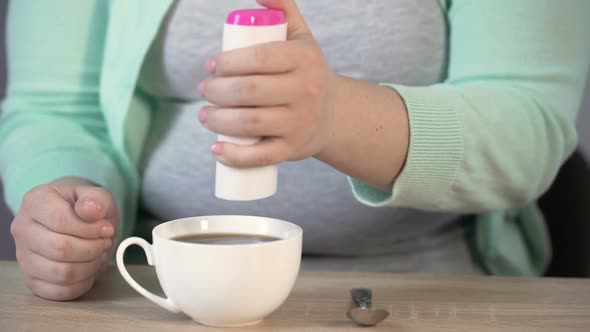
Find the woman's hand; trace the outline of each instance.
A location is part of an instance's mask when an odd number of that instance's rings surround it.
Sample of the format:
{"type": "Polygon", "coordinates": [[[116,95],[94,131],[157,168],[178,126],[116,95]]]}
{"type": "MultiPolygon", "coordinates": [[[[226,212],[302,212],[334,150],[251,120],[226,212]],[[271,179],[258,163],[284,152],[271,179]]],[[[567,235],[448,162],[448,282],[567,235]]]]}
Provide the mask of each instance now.
{"type": "Polygon", "coordinates": [[[208,60],[205,66],[214,77],[202,82],[199,88],[205,99],[218,106],[205,108],[199,111],[199,118],[205,127],[219,134],[236,137],[264,137],[261,142],[252,146],[242,146],[220,141],[213,145],[212,152],[220,162],[232,167],[254,167],[276,164],[288,160],[301,160],[316,155],[326,147],[333,133],[334,115],[334,92],[338,77],[331,70],[321,50],[293,0],[258,0],[261,5],[284,10],[289,23],[288,41],[271,43],[217,54],[208,60]]]}
{"type": "Polygon", "coordinates": [[[224,136],[243,137],[263,137],[263,141],[251,146],[240,146],[225,142],[216,142],[211,149],[217,160],[231,167],[252,167],[276,164],[288,160],[301,160],[312,156],[348,175],[386,192],[391,192],[394,181],[403,168],[408,152],[410,135],[408,114],[401,96],[393,89],[365,81],[352,79],[335,74],[330,68],[321,50],[293,0],[257,0],[261,5],[285,11],[289,25],[288,41],[270,43],[221,53],[208,60],[205,66],[214,76],[201,84],[199,88],[204,98],[218,106],[205,108],[199,112],[199,120],[209,129],[224,136]]]}
{"type": "Polygon", "coordinates": [[[75,299],[83,295],[91,288],[103,267],[107,264],[113,245],[113,239],[119,224],[119,219],[116,204],[111,193],[84,180],[75,178],[57,180],[51,184],[38,186],[27,193],[11,226],[11,232],[15,240],[17,258],[26,285],[37,295],[46,299],[62,301],[75,299]]]}

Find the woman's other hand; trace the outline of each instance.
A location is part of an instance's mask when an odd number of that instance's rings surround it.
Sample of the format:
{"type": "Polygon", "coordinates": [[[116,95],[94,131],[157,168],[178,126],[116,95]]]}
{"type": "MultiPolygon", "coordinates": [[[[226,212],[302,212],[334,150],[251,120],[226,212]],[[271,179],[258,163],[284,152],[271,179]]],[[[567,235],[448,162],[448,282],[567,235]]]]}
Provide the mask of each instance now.
{"type": "Polygon", "coordinates": [[[26,285],[35,294],[45,299],[61,301],[76,299],[84,294],[91,288],[101,271],[107,264],[113,245],[113,238],[120,223],[116,204],[111,193],[85,180],[76,178],[65,178],[46,185],[38,186],[27,193],[24,197],[20,208],[11,226],[11,232],[15,240],[17,259],[26,285]]]}

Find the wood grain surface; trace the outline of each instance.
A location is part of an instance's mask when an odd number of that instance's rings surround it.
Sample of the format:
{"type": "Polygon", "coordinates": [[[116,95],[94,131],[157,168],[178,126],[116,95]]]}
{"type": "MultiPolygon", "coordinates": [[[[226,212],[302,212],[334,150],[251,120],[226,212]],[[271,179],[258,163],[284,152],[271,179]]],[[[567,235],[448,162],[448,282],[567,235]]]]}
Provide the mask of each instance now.
{"type": "MultiPolygon", "coordinates": [[[[544,279],[469,277],[454,277],[361,273],[302,272],[292,293],[282,307],[257,326],[230,329],[236,331],[468,331],[590,331],[590,280],[570,279],[544,279]],[[354,287],[371,287],[374,293],[374,306],[387,309],[392,313],[389,319],[375,327],[367,328],[357,327],[346,318],[345,312],[350,303],[349,289],[354,287]]],[[[199,325],[183,315],[171,314],[139,295],[126,284],[114,267],[85,297],[73,302],[52,302],[33,296],[23,284],[17,265],[12,262],[0,262],[0,331],[143,331],[217,331],[226,329],[212,328],[199,325]]],[[[154,270],[145,266],[130,266],[130,272],[142,285],[161,294],[154,270]]]]}

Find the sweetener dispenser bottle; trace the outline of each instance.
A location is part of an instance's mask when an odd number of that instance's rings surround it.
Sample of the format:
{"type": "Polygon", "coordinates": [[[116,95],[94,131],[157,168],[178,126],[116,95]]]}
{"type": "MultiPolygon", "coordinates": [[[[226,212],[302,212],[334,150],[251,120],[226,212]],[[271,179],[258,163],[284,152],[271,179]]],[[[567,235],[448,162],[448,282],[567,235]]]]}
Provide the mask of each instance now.
{"type": "MultiPolygon", "coordinates": [[[[276,41],[285,41],[287,37],[287,23],[284,13],[278,10],[262,9],[246,9],[234,11],[230,13],[224,26],[223,39],[223,50],[225,51],[252,46],[258,44],[276,41]]],[[[276,165],[255,168],[243,169],[232,168],[217,162],[215,192],[216,197],[227,200],[242,201],[256,200],[266,198],[276,193],[278,171],[276,165]]],[[[262,138],[239,138],[220,135],[217,139],[222,142],[229,142],[242,145],[253,145],[259,142],[262,138]]]]}

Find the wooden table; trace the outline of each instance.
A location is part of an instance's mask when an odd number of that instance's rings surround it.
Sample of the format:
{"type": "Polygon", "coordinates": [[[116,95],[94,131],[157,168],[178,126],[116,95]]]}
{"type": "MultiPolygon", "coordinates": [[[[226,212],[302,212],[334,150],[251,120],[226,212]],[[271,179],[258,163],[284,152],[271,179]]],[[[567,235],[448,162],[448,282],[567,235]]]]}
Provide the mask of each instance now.
{"type": "MultiPolygon", "coordinates": [[[[409,275],[302,272],[289,300],[260,325],[232,330],[263,331],[468,331],[590,331],[590,280],[490,278],[480,277],[442,277],[409,275]],[[355,327],[344,315],[349,303],[349,288],[360,287],[371,287],[374,292],[374,306],[389,309],[392,316],[377,327],[367,328],[355,327]]],[[[77,331],[219,331],[224,329],[204,327],[181,315],[171,314],[153,304],[132,290],[123,280],[115,268],[86,296],[75,302],[50,302],[34,296],[24,287],[16,263],[0,261],[0,331],[58,331],[62,332],[77,331]]],[[[160,290],[153,269],[145,266],[130,267],[131,274],[142,284],[153,290],[160,290]]]]}

